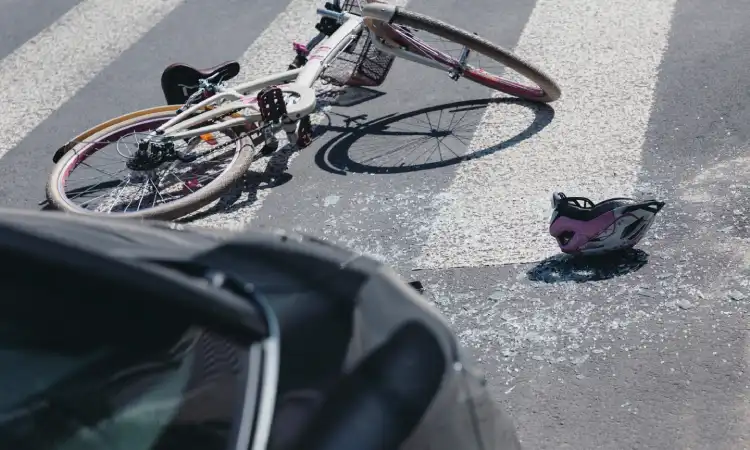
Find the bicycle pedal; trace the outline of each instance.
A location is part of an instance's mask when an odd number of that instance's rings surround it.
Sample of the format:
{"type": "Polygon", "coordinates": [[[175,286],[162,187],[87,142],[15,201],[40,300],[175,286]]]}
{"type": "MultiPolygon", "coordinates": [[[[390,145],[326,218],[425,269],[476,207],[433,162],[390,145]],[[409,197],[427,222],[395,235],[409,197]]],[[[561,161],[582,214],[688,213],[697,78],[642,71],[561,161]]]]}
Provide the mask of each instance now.
{"type": "Polygon", "coordinates": [[[259,109],[264,122],[277,122],[287,115],[287,111],[282,90],[277,87],[270,87],[260,91],[257,96],[259,109]]]}
{"type": "Polygon", "coordinates": [[[325,35],[329,37],[341,26],[336,19],[331,18],[327,17],[323,17],[315,26],[316,30],[325,35]]]}

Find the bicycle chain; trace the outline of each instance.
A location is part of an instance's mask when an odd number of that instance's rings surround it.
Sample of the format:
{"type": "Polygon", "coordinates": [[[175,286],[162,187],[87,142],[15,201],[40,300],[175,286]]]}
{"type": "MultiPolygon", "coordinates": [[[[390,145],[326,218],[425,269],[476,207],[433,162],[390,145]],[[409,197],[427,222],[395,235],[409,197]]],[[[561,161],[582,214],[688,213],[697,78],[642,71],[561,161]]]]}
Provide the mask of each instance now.
{"type": "Polygon", "coordinates": [[[221,144],[212,147],[210,151],[209,151],[204,152],[200,154],[195,158],[197,159],[204,156],[209,154],[217,150],[220,150],[233,144],[237,141],[237,139],[233,139],[228,142],[221,144]]]}

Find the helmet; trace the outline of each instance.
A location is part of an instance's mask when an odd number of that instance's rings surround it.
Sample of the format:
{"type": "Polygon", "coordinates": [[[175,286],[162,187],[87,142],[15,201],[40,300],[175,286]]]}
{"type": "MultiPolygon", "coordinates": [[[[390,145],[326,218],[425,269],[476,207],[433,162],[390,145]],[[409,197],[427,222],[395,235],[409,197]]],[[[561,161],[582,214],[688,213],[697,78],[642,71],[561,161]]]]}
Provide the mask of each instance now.
{"type": "Polygon", "coordinates": [[[558,241],[561,251],[570,254],[596,254],[633,247],[641,240],[651,225],[657,213],[661,210],[665,203],[657,200],[640,201],[629,198],[613,198],[594,204],[590,199],[582,197],[568,197],[560,191],[552,194],[552,209],[549,232],[558,241]]]}

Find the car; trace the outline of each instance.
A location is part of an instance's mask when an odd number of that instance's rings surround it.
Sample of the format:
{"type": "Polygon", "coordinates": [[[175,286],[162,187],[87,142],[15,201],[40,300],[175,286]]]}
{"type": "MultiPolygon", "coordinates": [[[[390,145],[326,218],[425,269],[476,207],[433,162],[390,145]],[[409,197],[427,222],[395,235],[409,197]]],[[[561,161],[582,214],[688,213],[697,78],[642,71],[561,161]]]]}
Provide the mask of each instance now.
{"type": "Polygon", "coordinates": [[[297,449],[508,450],[521,448],[511,419],[489,395],[484,378],[445,320],[424,296],[386,265],[323,240],[280,229],[262,228],[233,232],[197,228],[173,223],[87,217],[54,212],[0,208],[0,248],[6,264],[0,321],[0,382],[0,447],[22,450],[158,450],[297,449]]]}

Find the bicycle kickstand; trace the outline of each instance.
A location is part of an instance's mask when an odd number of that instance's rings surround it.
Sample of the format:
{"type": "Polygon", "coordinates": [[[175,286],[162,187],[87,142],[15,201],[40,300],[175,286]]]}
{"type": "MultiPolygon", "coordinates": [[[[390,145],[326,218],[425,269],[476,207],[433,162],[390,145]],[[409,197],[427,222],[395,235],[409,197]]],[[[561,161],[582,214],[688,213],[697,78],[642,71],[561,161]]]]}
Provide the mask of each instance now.
{"type": "Polygon", "coordinates": [[[308,147],[312,143],[313,135],[313,129],[310,117],[306,116],[299,120],[299,124],[297,130],[297,145],[300,149],[308,147]]]}
{"type": "Polygon", "coordinates": [[[284,120],[282,127],[286,134],[290,145],[294,145],[297,149],[303,149],[309,146],[312,141],[312,126],[308,115],[297,122],[290,120],[284,120]]]}

